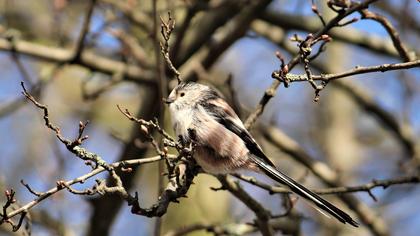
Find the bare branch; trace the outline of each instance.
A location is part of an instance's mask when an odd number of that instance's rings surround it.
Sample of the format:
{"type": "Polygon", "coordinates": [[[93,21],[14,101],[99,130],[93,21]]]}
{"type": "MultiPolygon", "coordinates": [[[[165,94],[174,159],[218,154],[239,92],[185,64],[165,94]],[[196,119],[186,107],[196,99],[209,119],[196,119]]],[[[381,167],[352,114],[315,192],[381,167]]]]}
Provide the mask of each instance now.
{"type": "Polygon", "coordinates": [[[175,140],[164,130],[159,126],[157,122],[151,121],[145,121],[145,120],[134,117],[128,110],[128,109],[123,110],[118,104],[117,107],[121,113],[127,117],[128,119],[137,123],[140,124],[141,129],[144,133],[149,134],[150,134],[149,129],[156,129],[163,137],[169,141],[167,144],[173,147],[177,147],[175,140]]]}
{"type": "Polygon", "coordinates": [[[59,127],[50,122],[49,116],[49,112],[47,106],[36,101],[34,97],[28,93],[22,81],[21,84],[23,91],[23,95],[33,103],[33,104],[44,112],[44,116],[43,116],[45,123],[46,127],[50,129],[55,132],[57,138],[65,145],[67,149],[81,159],[86,161],[95,163],[97,165],[101,166],[110,171],[112,168],[98,155],[94,153],[88,151],[80,146],[89,136],[83,136],[84,130],[88,122],[82,123],[84,122],[79,122],[79,130],[77,138],[72,141],[66,138],[62,135],[59,127]]]}
{"type": "MultiPolygon", "coordinates": [[[[136,66],[128,65],[122,62],[110,59],[100,56],[88,51],[84,50],[80,56],[80,60],[71,62],[75,64],[78,64],[92,70],[108,74],[122,73],[127,80],[146,85],[155,85],[153,74],[149,71],[136,66]]],[[[45,46],[37,43],[33,43],[21,40],[14,40],[13,44],[8,41],[8,40],[0,38],[0,50],[5,51],[14,51],[17,53],[37,58],[43,60],[60,64],[69,63],[73,60],[73,51],[65,49],[45,46]]]]}
{"type": "MultiPolygon", "coordinates": [[[[328,166],[325,163],[318,161],[307,152],[296,142],[276,127],[270,126],[261,129],[265,138],[274,145],[281,149],[284,152],[294,157],[295,160],[305,166],[321,180],[330,187],[340,187],[344,185],[339,177],[339,173],[328,166]]],[[[359,200],[355,196],[349,195],[338,195],[337,197],[341,199],[348,207],[356,213],[359,219],[365,223],[374,234],[381,235],[387,235],[388,228],[384,221],[359,200]]]]}
{"type": "Polygon", "coordinates": [[[125,2],[117,0],[102,0],[100,1],[108,4],[114,7],[120,11],[133,23],[138,26],[146,32],[151,32],[152,28],[150,24],[147,23],[150,21],[150,17],[145,13],[141,11],[139,11],[135,8],[133,8],[129,2],[125,2]]]}
{"type": "Polygon", "coordinates": [[[37,107],[42,110],[43,110],[44,116],[43,116],[46,127],[54,131],[57,137],[62,143],[66,145],[66,147],[71,145],[72,142],[69,140],[63,137],[62,135],[59,127],[51,123],[49,119],[49,111],[47,107],[47,106],[36,101],[34,97],[30,94],[28,92],[25,87],[23,82],[21,82],[21,86],[23,90],[22,94],[29,100],[37,107]]]}
{"type": "Polygon", "coordinates": [[[15,232],[19,230],[24,220],[27,215],[27,211],[23,211],[19,213],[20,216],[17,224],[13,221],[11,216],[7,213],[8,208],[15,204],[17,200],[16,201],[15,196],[16,192],[12,189],[10,190],[6,190],[5,193],[6,201],[2,208],[3,208],[2,214],[1,212],[0,215],[0,225],[4,224],[2,223],[7,223],[12,226],[12,231],[15,232]]]}
{"type": "Polygon", "coordinates": [[[312,3],[311,8],[312,12],[314,12],[320,20],[323,26],[325,27],[326,23],[323,17],[322,18],[322,14],[319,12],[317,7],[314,1],[315,0],[311,0],[311,5],[312,3]]]}
{"type": "MultiPolygon", "coordinates": [[[[45,125],[66,148],[89,166],[89,173],[69,181],[58,180],[55,187],[43,192],[38,192],[22,181],[23,186],[37,198],[21,207],[14,203],[14,192],[5,193],[7,200],[0,215],[0,224],[8,224],[17,230],[28,217],[27,212],[42,201],[64,189],[70,193],[85,196],[94,195],[99,197],[92,199],[93,213],[90,220],[89,235],[106,235],[121,203],[127,202],[134,214],[149,217],[157,217],[155,234],[160,235],[160,219],[168,210],[171,204],[186,196],[196,175],[202,171],[193,158],[195,142],[185,143],[172,137],[163,128],[164,119],[161,99],[165,97],[168,90],[167,82],[163,73],[174,74],[178,82],[194,80],[201,74],[204,80],[212,79],[212,75],[207,71],[234,42],[244,37],[251,28],[257,33],[270,39],[275,33],[279,40],[272,40],[295,57],[286,59],[280,52],[276,54],[280,66],[271,74],[274,79],[245,123],[247,130],[252,127],[276,92],[281,82],[286,88],[292,82],[306,81],[315,91],[315,101],[328,81],[337,80],[334,84],[348,93],[362,109],[378,117],[384,126],[393,133],[409,157],[420,157],[418,143],[411,127],[406,123],[401,123],[393,116],[386,112],[368,96],[350,86],[342,85],[342,78],[370,73],[403,70],[420,67],[420,61],[410,61],[411,51],[401,41],[396,28],[384,17],[366,10],[377,0],[328,0],[327,5],[336,15],[329,21],[319,12],[314,0],[310,0],[314,17],[293,18],[284,13],[273,12],[265,8],[273,1],[206,1],[158,4],[156,0],[152,0],[152,5],[140,10],[138,1],[101,0],[101,4],[96,0],[89,0],[79,36],[71,50],[43,46],[38,43],[30,43],[14,38],[0,39],[0,50],[10,52],[26,84],[32,84],[30,75],[16,56],[27,56],[61,65],[81,66],[91,71],[90,76],[97,72],[112,75],[112,79],[92,90],[83,83],[81,88],[85,99],[95,98],[118,83],[135,82],[146,86],[138,115],[134,116],[127,110],[117,105],[120,112],[130,120],[137,123],[131,132],[129,141],[125,140],[120,160],[137,155],[141,156],[150,147],[159,154],[153,157],[108,163],[100,156],[81,147],[87,137],[84,133],[87,123],[80,122],[75,139],[66,137],[50,117],[51,113],[46,105],[40,102],[36,87],[22,85],[24,97],[42,111],[45,125]],[[315,60],[324,52],[325,46],[332,38],[355,45],[360,45],[372,51],[403,58],[405,63],[360,67],[332,74],[328,69],[323,70],[315,60]],[[139,193],[132,194],[130,189],[133,185],[135,166],[159,161],[159,182],[167,179],[169,184],[163,185],[154,204],[145,208],[139,199],[139,193]],[[127,26],[122,31],[111,29],[111,34],[121,41],[123,51],[108,58],[92,52],[89,48],[107,28],[117,28],[121,25],[127,26]],[[351,17],[355,13],[360,13],[364,19],[373,19],[382,24],[389,34],[390,38],[368,41],[376,37],[358,30],[345,27],[360,19],[351,17]],[[94,9],[113,18],[107,20],[87,44],[94,9]],[[293,43],[284,38],[292,29],[307,31],[307,37],[295,35],[293,43]],[[161,28],[158,27],[158,14],[169,10],[175,13],[161,20],[161,28]],[[184,20],[177,32],[173,16],[185,16],[184,20]],[[267,26],[267,21],[278,26],[268,26],[265,33],[253,26],[262,23],[267,26]],[[304,74],[288,73],[299,63],[303,66],[304,74]],[[74,186],[92,178],[97,182],[91,186],[74,186]],[[169,147],[175,148],[179,155],[169,155],[169,147]],[[99,174],[105,172],[107,179],[97,179],[99,174]],[[168,69],[164,71],[162,54],[168,69]],[[139,62],[134,65],[130,64],[133,58],[139,62]],[[150,40],[143,48],[143,39],[150,40]],[[277,23],[282,17],[291,18],[277,23]],[[163,39],[158,39],[159,28],[163,39]],[[121,56],[123,60],[111,59],[121,56]],[[189,74],[180,73],[181,68],[189,74]],[[126,57],[131,52],[133,57],[126,57]]],[[[313,190],[321,194],[335,194],[363,222],[373,235],[388,235],[389,230],[384,220],[355,196],[347,193],[361,192],[369,194],[376,201],[371,189],[419,182],[419,176],[415,175],[382,180],[376,180],[360,185],[350,186],[342,180],[340,172],[313,157],[296,142],[274,127],[265,127],[262,132],[265,138],[315,174],[327,187],[313,190]]],[[[244,190],[239,183],[229,176],[218,176],[222,190],[227,190],[246,205],[255,215],[255,222],[247,223],[241,222],[230,225],[220,224],[195,224],[171,231],[167,235],[179,235],[201,230],[218,234],[242,234],[261,231],[262,235],[271,235],[280,230],[292,228],[292,235],[298,235],[302,218],[293,207],[297,199],[291,198],[288,190],[241,175],[233,176],[266,190],[271,194],[282,193],[283,212],[275,215],[255,198],[244,190]],[[277,226],[277,221],[285,221],[287,225],[277,226]]],[[[11,109],[0,109],[1,113],[11,109]]],[[[230,94],[235,93],[230,86],[230,94]]]]}
{"type": "MultiPolygon", "coordinates": [[[[27,203],[21,207],[2,216],[4,218],[11,218],[29,210],[44,200],[48,198],[58,192],[64,189],[68,186],[71,186],[78,183],[83,183],[87,180],[107,170],[101,166],[88,173],[71,180],[63,182],[59,185],[46,191],[41,193],[36,193],[40,196],[32,201],[27,203]]],[[[162,156],[153,156],[155,157],[143,158],[139,159],[127,160],[110,164],[111,168],[121,168],[132,167],[148,163],[150,163],[162,160],[162,156]]],[[[175,156],[168,154],[168,158],[175,158],[175,156]]]]}
{"type": "MultiPolygon", "coordinates": [[[[198,223],[179,228],[179,229],[169,231],[163,236],[178,236],[187,235],[194,232],[199,231],[205,231],[213,234],[218,236],[227,235],[247,235],[251,233],[259,233],[259,227],[253,223],[236,223],[226,224],[224,223],[220,224],[216,224],[198,223]]],[[[291,235],[299,235],[299,219],[291,217],[288,219],[282,218],[282,220],[271,220],[269,223],[274,231],[280,231],[284,234],[291,235]]]]}
{"type": "MultiPolygon", "coordinates": [[[[397,185],[408,184],[415,184],[420,183],[420,175],[414,175],[412,176],[398,177],[389,179],[381,180],[373,180],[370,182],[362,185],[337,187],[321,189],[310,189],[315,193],[323,195],[330,194],[338,194],[360,192],[368,192],[375,188],[381,187],[385,189],[391,186],[397,185]]],[[[259,187],[266,190],[271,194],[282,193],[292,193],[291,191],[285,188],[277,186],[270,185],[259,181],[255,178],[250,176],[246,176],[241,174],[236,174],[232,175],[246,182],[259,187]]]]}
{"type": "MultiPolygon", "coordinates": [[[[184,197],[185,198],[190,186],[193,182],[194,176],[198,174],[198,169],[193,159],[189,158],[182,161],[177,165],[177,171],[175,171],[176,174],[171,177],[168,184],[164,190],[161,196],[159,196],[158,201],[152,207],[144,209],[139,206],[137,201],[132,204],[132,213],[149,217],[159,217],[165,214],[171,202],[178,202],[177,198],[184,197]]],[[[137,199],[137,194],[135,198],[137,199]]]]}
{"type": "Polygon", "coordinates": [[[86,17],[82,26],[81,32],[75,46],[73,57],[70,62],[75,62],[80,61],[81,56],[85,46],[85,40],[88,33],[92,18],[94,8],[97,0],[89,0],[87,13],[86,17]]]}
{"type": "MultiPolygon", "coordinates": [[[[344,11],[340,12],[337,16],[332,19],[321,29],[315,33],[314,33],[312,38],[316,39],[329,32],[333,27],[337,26],[342,19],[351,14],[360,10],[367,8],[369,5],[378,0],[367,0],[360,3],[354,3],[349,8],[344,11]]],[[[271,85],[265,92],[263,96],[260,100],[259,103],[255,109],[248,117],[245,123],[245,127],[249,129],[256,121],[259,116],[263,113],[264,109],[267,104],[275,94],[275,93],[281,82],[280,80],[274,80],[271,85]]],[[[296,55],[287,65],[288,71],[291,71],[298,63],[300,59],[300,55],[296,55]]],[[[277,72],[275,71],[273,75],[277,72]]],[[[309,41],[306,43],[310,43],[309,41]]]]}
{"type": "Polygon", "coordinates": [[[343,81],[339,80],[334,82],[333,85],[341,89],[351,97],[356,103],[356,104],[379,120],[394,136],[399,143],[404,147],[405,152],[408,158],[411,158],[418,161],[416,162],[420,164],[420,149],[416,146],[418,146],[415,136],[408,124],[404,123],[400,124],[393,114],[387,111],[377,104],[374,98],[366,91],[361,87],[354,83],[350,83],[349,81],[343,81]]]}
{"type": "Polygon", "coordinates": [[[254,212],[257,218],[256,223],[261,232],[263,236],[273,235],[273,230],[268,222],[270,218],[271,213],[245,191],[241,187],[238,182],[235,181],[231,178],[227,176],[217,176],[218,179],[222,185],[222,188],[227,190],[240,200],[249,208],[254,212]]]}
{"type": "Polygon", "coordinates": [[[161,34],[164,39],[164,43],[160,43],[161,52],[165,59],[165,61],[169,68],[175,75],[179,84],[182,81],[180,72],[176,69],[172,62],[170,58],[170,51],[169,42],[173,29],[174,31],[175,25],[175,21],[171,16],[170,12],[168,12],[168,21],[164,21],[162,17],[161,18],[161,34]]]}
{"type": "MultiPolygon", "coordinates": [[[[355,75],[371,73],[378,72],[384,72],[405,69],[416,68],[420,67],[420,60],[416,60],[414,61],[401,63],[389,64],[385,64],[374,66],[364,67],[358,66],[351,70],[346,71],[334,74],[311,75],[312,80],[316,80],[324,81],[326,82],[355,75]]],[[[307,75],[297,75],[289,73],[285,76],[289,82],[300,82],[309,80],[307,75]]],[[[280,76],[279,72],[274,72],[272,76],[277,79],[282,81],[284,78],[280,76]]]]}
{"type": "Polygon", "coordinates": [[[30,187],[28,183],[27,185],[23,180],[21,180],[21,184],[24,185],[29,192],[38,197],[41,195],[43,194],[38,192],[37,192],[30,187]]]}
{"type": "Polygon", "coordinates": [[[406,47],[401,40],[397,31],[387,19],[383,16],[379,14],[375,13],[372,12],[366,9],[364,9],[360,11],[361,14],[363,19],[371,19],[378,22],[385,28],[389,35],[392,40],[392,41],[400,56],[403,60],[407,62],[410,61],[417,59],[412,57],[411,57],[406,47]]]}
{"type": "Polygon", "coordinates": [[[144,48],[142,47],[136,38],[132,35],[125,32],[121,30],[117,30],[111,29],[110,33],[119,39],[124,45],[135,59],[138,64],[142,67],[148,69],[153,67],[149,60],[144,48]]]}

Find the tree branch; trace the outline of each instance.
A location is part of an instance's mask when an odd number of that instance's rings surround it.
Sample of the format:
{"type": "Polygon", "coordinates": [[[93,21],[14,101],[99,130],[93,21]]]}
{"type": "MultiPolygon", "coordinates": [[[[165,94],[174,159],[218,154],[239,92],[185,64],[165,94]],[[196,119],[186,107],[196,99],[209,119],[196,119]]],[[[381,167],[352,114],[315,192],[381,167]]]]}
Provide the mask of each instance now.
{"type": "Polygon", "coordinates": [[[154,77],[152,72],[136,66],[128,65],[122,62],[106,58],[85,50],[81,55],[79,60],[73,62],[73,50],[44,46],[37,43],[33,43],[21,40],[14,40],[11,42],[8,40],[0,38],[0,50],[5,51],[11,51],[39,59],[59,64],[72,63],[80,65],[89,69],[111,75],[118,73],[122,73],[127,80],[146,85],[155,85],[154,77]]]}
{"type": "Polygon", "coordinates": [[[416,59],[415,57],[411,57],[406,47],[401,40],[399,36],[399,34],[389,21],[383,16],[379,14],[375,13],[372,12],[366,9],[364,9],[360,11],[360,13],[362,15],[362,19],[371,19],[378,22],[379,23],[383,26],[388,33],[393,43],[401,58],[406,62],[411,61],[416,59]]]}
{"type": "Polygon", "coordinates": [[[89,0],[87,13],[78,39],[77,40],[75,46],[73,57],[70,62],[75,61],[75,62],[80,61],[80,58],[85,46],[85,40],[88,33],[92,18],[93,11],[96,3],[96,0],[89,0]]]}
{"type": "MultiPolygon", "coordinates": [[[[413,61],[401,63],[389,64],[385,64],[374,66],[364,67],[358,66],[351,70],[333,74],[329,74],[311,75],[311,78],[314,80],[326,81],[326,82],[355,75],[371,73],[378,72],[384,72],[405,69],[416,68],[420,67],[420,60],[413,61]]],[[[308,77],[306,74],[302,75],[297,75],[289,73],[284,77],[290,82],[300,82],[307,81],[308,77]]],[[[281,81],[285,79],[277,72],[274,72],[272,76],[277,79],[281,81]]]]}
{"type": "MultiPolygon", "coordinates": [[[[321,180],[329,186],[332,187],[340,187],[344,185],[339,178],[339,174],[322,162],[318,161],[310,155],[295,141],[289,137],[276,127],[271,126],[262,128],[263,135],[271,143],[279,148],[284,152],[292,156],[297,161],[305,166],[321,180]]],[[[350,209],[356,213],[358,217],[371,231],[374,235],[389,235],[387,226],[384,221],[365,205],[354,196],[350,195],[338,195],[337,197],[341,199],[348,207],[350,209]]]]}
{"type": "MultiPolygon", "coordinates": [[[[343,42],[363,48],[376,53],[399,58],[400,56],[393,46],[392,40],[380,38],[374,35],[363,32],[354,28],[346,27],[347,28],[338,27],[340,28],[335,28],[328,32],[329,36],[335,40],[343,42]]],[[[316,32],[324,26],[314,17],[310,16],[298,16],[282,12],[278,12],[268,9],[258,17],[261,19],[259,24],[268,28],[265,34],[271,33],[274,30],[279,30],[279,27],[285,31],[298,30],[309,32],[307,33],[316,32]]],[[[255,26],[252,29],[261,34],[263,29],[255,26]]],[[[410,47],[410,50],[416,50],[416,47],[410,47]]]]}
{"type": "MultiPolygon", "coordinates": [[[[98,167],[88,173],[71,180],[63,182],[63,184],[50,189],[46,191],[41,193],[37,192],[38,197],[32,201],[27,203],[21,207],[15,210],[10,212],[6,215],[1,217],[6,218],[11,218],[24,212],[29,210],[44,200],[48,198],[61,190],[66,189],[66,188],[62,186],[71,186],[78,183],[83,183],[87,180],[107,170],[102,167],[98,167]]],[[[109,166],[113,168],[132,167],[137,166],[142,164],[156,162],[162,160],[162,156],[155,156],[147,158],[135,159],[122,161],[109,164],[109,166]]],[[[168,155],[169,158],[175,158],[175,155],[168,155]]]]}
{"type": "MultiPolygon", "coordinates": [[[[416,184],[420,183],[420,175],[414,175],[412,176],[398,177],[389,179],[379,180],[373,180],[370,182],[362,185],[337,187],[321,189],[310,189],[315,193],[323,195],[330,194],[338,194],[360,192],[370,192],[373,188],[381,187],[385,189],[391,186],[397,185],[408,184],[416,184]]],[[[255,178],[250,176],[246,176],[241,174],[236,174],[232,175],[246,182],[259,187],[267,191],[271,194],[282,193],[292,193],[291,191],[285,188],[272,185],[264,183],[259,181],[255,178]]]]}
{"type": "Polygon", "coordinates": [[[273,235],[273,230],[269,224],[271,213],[266,209],[258,202],[250,196],[247,192],[243,190],[239,183],[235,181],[231,178],[227,176],[217,176],[218,179],[222,185],[222,189],[225,189],[232,193],[235,197],[242,201],[246,206],[254,212],[257,218],[256,223],[258,227],[262,234],[262,235],[266,236],[273,235]]]}
{"type": "MultiPolygon", "coordinates": [[[[359,3],[352,2],[351,6],[347,9],[343,11],[336,16],[327,23],[326,26],[321,29],[312,35],[312,39],[316,39],[329,32],[330,29],[337,26],[342,19],[351,14],[360,10],[367,8],[369,5],[378,0],[367,0],[359,3]]],[[[265,92],[254,111],[250,114],[245,122],[245,127],[249,129],[256,121],[263,112],[267,104],[271,99],[271,98],[275,96],[276,91],[279,86],[281,82],[280,80],[274,80],[271,85],[265,92]]],[[[300,59],[300,55],[298,55],[289,61],[289,63],[284,67],[287,68],[287,72],[291,71],[298,63],[300,59]]],[[[280,75],[280,71],[277,71],[280,75]]],[[[273,74],[277,72],[275,71],[273,74]]]]}

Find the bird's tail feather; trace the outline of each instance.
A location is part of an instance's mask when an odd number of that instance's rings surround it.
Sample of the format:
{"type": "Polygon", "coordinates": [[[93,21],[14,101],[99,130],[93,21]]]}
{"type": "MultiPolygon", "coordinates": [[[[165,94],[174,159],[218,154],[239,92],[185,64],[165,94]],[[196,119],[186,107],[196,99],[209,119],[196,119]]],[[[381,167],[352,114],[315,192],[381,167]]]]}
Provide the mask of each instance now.
{"type": "Polygon", "coordinates": [[[288,186],[293,192],[315,204],[318,208],[326,212],[338,220],[343,223],[348,223],[353,226],[358,227],[358,223],[352,219],[349,215],[335,206],[300,184],[293,180],[293,179],[282,173],[274,167],[266,163],[258,158],[251,155],[254,161],[260,168],[262,170],[271,178],[276,181],[280,183],[288,186]]]}

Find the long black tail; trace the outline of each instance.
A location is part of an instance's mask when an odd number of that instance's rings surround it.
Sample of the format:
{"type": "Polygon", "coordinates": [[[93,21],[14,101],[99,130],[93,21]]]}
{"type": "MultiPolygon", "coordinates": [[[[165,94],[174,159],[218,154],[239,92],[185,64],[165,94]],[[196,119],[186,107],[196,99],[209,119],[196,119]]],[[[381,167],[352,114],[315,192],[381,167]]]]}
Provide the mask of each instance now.
{"type": "Polygon", "coordinates": [[[271,178],[276,181],[280,183],[288,186],[293,192],[315,204],[319,208],[324,211],[328,213],[344,224],[348,223],[354,227],[358,227],[358,223],[355,221],[346,213],[308,189],[295,181],[291,178],[277,170],[276,168],[266,163],[262,160],[257,157],[250,155],[254,162],[271,178]]]}

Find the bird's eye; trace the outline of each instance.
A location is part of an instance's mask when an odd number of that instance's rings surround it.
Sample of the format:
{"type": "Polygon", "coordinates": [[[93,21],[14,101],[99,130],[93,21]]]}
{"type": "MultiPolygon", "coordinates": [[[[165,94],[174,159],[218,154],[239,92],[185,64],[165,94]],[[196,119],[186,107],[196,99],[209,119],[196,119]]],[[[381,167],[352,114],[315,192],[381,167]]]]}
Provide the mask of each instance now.
{"type": "Polygon", "coordinates": [[[182,92],[180,93],[180,97],[182,97],[186,94],[183,92],[182,92]]]}

